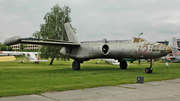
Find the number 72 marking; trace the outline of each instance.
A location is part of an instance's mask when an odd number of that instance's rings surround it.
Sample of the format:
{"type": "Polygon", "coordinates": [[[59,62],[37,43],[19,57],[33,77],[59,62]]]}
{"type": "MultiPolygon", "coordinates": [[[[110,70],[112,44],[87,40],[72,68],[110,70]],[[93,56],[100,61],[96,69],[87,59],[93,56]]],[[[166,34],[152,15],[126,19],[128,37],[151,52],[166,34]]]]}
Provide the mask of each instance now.
{"type": "MultiPolygon", "coordinates": [[[[145,52],[148,50],[148,46],[144,45],[142,48],[146,47],[144,48],[146,48],[144,52],[143,51],[143,55],[147,55],[148,53],[145,52]]],[[[141,47],[140,45],[137,53],[139,55],[140,50],[141,48],[141,47]]]]}

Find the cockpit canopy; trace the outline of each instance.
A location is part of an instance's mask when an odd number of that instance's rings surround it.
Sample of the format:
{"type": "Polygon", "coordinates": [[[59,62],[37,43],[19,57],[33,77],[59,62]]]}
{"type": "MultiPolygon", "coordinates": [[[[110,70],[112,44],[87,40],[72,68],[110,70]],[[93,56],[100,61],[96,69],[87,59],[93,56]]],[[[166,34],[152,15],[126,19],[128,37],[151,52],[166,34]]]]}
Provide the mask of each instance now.
{"type": "Polygon", "coordinates": [[[147,41],[147,40],[140,38],[134,38],[130,40],[134,43],[145,42],[147,41]]]}

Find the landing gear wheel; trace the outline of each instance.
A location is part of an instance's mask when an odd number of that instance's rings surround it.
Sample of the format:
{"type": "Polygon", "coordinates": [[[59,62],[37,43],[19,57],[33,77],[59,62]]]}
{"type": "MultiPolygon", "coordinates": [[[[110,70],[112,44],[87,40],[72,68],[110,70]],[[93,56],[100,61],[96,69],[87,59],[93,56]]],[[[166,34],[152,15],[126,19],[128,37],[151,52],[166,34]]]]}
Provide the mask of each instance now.
{"type": "Polygon", "coordinates": [[[146,68],[145,71],[147,73],[152,73],[153,69],[150,67],[151,68],[146,68]]]}
{"type": "Polygon", "coordinates": [[[80,63],[77,61],[73,61],[72,65],[72,69],[75,70],[80,70],[80,63]]]}
{"type": "Polygon", "coordinates": [[[120,68],[123,69],[127,69],[127,62],[124,60],[120,62],[120,68]]]}
{"type": "Polygon", "coordinates": [[[20,62],[23,63],[23,61],[20,62]]]}
{"type": "Polygon", "coordinates": [[[152,68],[153,62],[153,58],[151,58],[150,61],[150,67],[149,68],[145,68],[145,72],[148,73],[152,73],[153,69],[152,68]]]}

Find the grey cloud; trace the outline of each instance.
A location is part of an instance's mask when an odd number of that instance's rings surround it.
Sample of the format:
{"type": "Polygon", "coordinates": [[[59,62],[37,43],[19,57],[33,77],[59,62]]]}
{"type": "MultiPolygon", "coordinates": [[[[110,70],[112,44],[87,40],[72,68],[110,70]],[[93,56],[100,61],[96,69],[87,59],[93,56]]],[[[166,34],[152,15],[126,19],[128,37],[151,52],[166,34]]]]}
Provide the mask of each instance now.
{"type": "Polygon", "coordinates": [[[11,36],[18,35],[25,37],[29,37],[34,32],[40,28],[39,25],[44,22],[43,19],[44,15],[57,3],[62,6],[63,5],[67,5],[72,9],[72,13],[70,15],[72,19],[72,24],[77,30],[77,35],[80,41],[91,40],[100,40],[104,38],[111,39],[109,40],[115,39],[119,39],[123,40],[132,38],[132,36],[138,36],[139,33],[144,32],[144,35],[141,37],[147,38],[147,40],[154,41],[161,39],[166,39],[172,35],[172,34],[180,37],[180,32],[179,28],[180,22],[180,13],[179,15],[180,6],[179,8],[180,1],[176,0],[172,1],[168,0],[149,0],[151,1],[143,0],[84,0],[44,0],[40,1],[30,0],[26,1],[22,0],[18,0],[4,1],[0,0],[0,18],[1,16],[0,25],[1,28],[0,33],[0,42],[2,42],[7,38],[11,36]]]}

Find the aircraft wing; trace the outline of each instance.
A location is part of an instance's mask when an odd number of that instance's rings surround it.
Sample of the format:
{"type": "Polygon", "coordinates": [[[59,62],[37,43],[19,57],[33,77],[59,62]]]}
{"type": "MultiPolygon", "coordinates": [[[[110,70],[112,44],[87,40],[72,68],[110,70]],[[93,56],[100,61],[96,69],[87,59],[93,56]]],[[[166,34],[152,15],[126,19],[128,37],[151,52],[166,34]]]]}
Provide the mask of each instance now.
{"type": "Polygon", "coordinates": [[[169,57],[165,56],[166,59],[175,59],[175,57],[171,56],[167,56],[169,57]]]}
{"type": "Polygon", "coordinates": [[[64,25],[69,41],[52,40],[50,40],[48,39],[39,41],[31,40],[33,41],[28,40],[24,40],[24,39],[18,36],[13,37],[8,39],[4,41],[4,44],[9,46],[10,45],[16,44],[18,43],[33,44],[43,45],[56,46],[71,47],[75,47],[80,45],[81,44],[77,38],[74,32],[70,26],[70,25],[69,23],[65,23],[64,25]]]}
{"type": "Polygon", "coordinates": [[[81,44],[77,42],[62,41],[57,40],[53,40],[41,41],[43,40],[39,41],[36,41],[32,40],[34,41],[27,40],[23,40],[20,36],[16,36],[5,40],[4,43],[4,44],[9,46],[10,45],[17,44],[18,43],[33,44],[43,45],[58,46],[62,46],[67,47],[78,46],[81,44]]]}
{"type": "Polygon", "coordinates": [[[0,55],[19,55],[31,53],[37,54],[41,52],[23,52],[11,51],[0,51],[0,55]]]}
{"type": "Polygon", "coordinates": [[[13,51],[0,51],[0,55],[22,55],[24,53],[13,51]]]}

